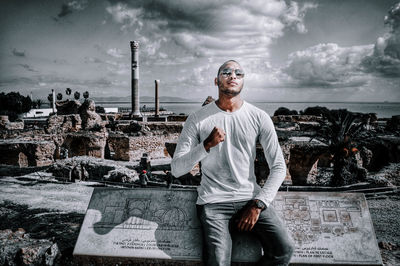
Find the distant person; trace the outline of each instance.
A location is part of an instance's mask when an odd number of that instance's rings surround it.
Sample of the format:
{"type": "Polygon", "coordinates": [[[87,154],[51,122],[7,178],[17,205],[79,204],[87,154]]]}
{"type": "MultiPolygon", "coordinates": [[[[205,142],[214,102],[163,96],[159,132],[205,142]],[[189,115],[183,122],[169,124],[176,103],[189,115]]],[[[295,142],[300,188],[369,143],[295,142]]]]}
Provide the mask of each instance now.
{"type": "Polygon", "coordinates": [[[142,188],[147,187],[149,179],[147,175],[147,171],[146,170],[142,170],[142,172],[139,176],[140,184],[142,188]]]}
{"type": "Polygon", "coordinates": [[[202,179],[198,191],[197,207],[199,218],[203,227],[205,246],[205,255],[206,265],[230,265],[232,244],[231,233],[237,231],[253,233],[260,241],[263,247],[264,255],[258,264],[263,265],[288,265],[294,249],[285,226],[275,212],[271,204],[286,174],[286,166],[273,124],[268,114],[241,99],[240,94],[244,84],[244,72],[239,63],[230,59],[219,67],[215,83],[218,88],[218,100],[207,105],[187,118],[176,148],[171,165],[173,175],[178,177],[188,173],[200,160],[202,167],[202,179]],[[254,162],[256,155],[256,146],[257,140],[262,144],[267,162],[270,168],[270,174],[262,189],[256,182],[256,177],[254,173],[254,162]]]}

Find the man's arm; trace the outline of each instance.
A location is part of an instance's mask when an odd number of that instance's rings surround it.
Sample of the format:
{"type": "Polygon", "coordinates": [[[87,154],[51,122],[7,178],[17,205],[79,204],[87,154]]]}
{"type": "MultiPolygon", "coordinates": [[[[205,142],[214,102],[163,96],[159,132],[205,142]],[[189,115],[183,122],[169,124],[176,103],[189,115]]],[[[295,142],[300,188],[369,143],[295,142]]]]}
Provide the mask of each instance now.
{"type": "Polygon", "coordinates": [[[275,129],[272,121],[270,117],[266,114],[265,114],[260,131],[259,140],[263,148],[265,157],[267,161],[268,165],[270,169],[270,173],[262,189],[255,198],[261,200],[268,207],[275,197],[279,188],[284,180],[286,175],[286,166],[285,162],[275,129]]]}
{"type": "Polygon", "coordinates": [[[200,161],[207,156],[210,149],[211,148],[217,145],[224,140],[225,133],[222,129],[215,127],[207,138],[201,144],[199,133],[196,128],[195,122],[195,115],[190,115],[186,121],[183,129],[179,138],[177,146],[171,164],[171,169],[172,175],[178,177],[183,175],[189,172],[200,161]]]}
{"type": "Polygon", "coordinates": [[[178,177],[183,175],[187,173],[192,170],[195,165],[207,155],[207,153],[203,145],[200,143],[199,134],[197,131],[195,123],[195,115],[191,114],[187,119],[180,135],[178,141],[173,157],[171,164],[171,171],[173,176],[178,177]]]}
{"type": "MultiPolygon", "coordinates": [[[[286,165],[271,118],[266,114],[261,124],[259,140],[263,147],[265,156],[270,169],[270,174],[262,189],[255,197],[254,201],[261,200],[267,208],[276,196],[278,190],[286,175],[286,165]]],[[[239,231],[250,231],[256,223],[262,210],[255,204],[247,204],[238,223],[238,227],[239,231]]]]}

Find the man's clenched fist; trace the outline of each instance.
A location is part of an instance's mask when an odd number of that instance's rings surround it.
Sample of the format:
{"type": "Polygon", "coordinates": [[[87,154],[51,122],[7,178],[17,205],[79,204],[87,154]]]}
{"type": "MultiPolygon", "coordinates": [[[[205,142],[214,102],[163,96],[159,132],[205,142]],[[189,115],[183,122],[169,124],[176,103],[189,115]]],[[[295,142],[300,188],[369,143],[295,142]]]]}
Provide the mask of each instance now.
{"type": "Polygon", "coordinates": [[[207,152],[209,152],[210,148],[215,146],[224,141],[226,135],[223,129],[216,127],[214,127],[212,131],[208,137],[204,140],[203,144],[207,152]]]}

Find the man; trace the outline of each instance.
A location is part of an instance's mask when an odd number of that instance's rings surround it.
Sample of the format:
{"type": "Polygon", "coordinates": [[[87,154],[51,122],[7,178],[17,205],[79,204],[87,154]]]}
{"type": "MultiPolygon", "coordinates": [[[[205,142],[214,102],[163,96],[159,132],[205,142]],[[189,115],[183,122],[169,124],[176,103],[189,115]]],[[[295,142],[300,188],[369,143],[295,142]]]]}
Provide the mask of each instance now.
{"type": "Polygon", "coordinates": [[[288,265],[293,251],[293,246],[287,233],[286,228],[270,205],[286,175],[286,166],[272,121],[268,115],[263,111],[241,99],[240,94],[244,84],[244,73],[239,63],[230,59],[219,68],[215,83],[218,88],[218,100],[203,107],[198,111],[190,115],[186,121],[178,142],[171,165],[173,176],[180,176],[190,171],[201,160],[202,178],[198,191],[197,205],[199,218],[202,224],[204,233],[206,265],[230,265],[232,244],[231,233],[237,231],[254,233],[260,241],[263,247],[264,255],[260,261],[260,265],[288,265]],[[257,140],[262,144],[267,161],[270,168],[270,174],[262,189],[257,183],[254,171],[254,164],[257,140]]]}

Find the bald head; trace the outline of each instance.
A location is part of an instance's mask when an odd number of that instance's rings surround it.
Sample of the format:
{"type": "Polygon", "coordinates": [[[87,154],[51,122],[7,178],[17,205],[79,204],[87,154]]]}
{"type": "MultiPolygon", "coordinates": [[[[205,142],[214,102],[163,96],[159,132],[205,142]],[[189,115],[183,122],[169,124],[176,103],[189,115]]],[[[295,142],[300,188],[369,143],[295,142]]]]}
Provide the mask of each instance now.
{"type": "Polygon", "coordinates": [[[219,67],[217,75],[218,78],[220,73],[229,63],[233,63],[232,62],[237,64],[241,67],[239,63],[237,61],[233,60],[229,60],[225,62],[219,67]]]}

